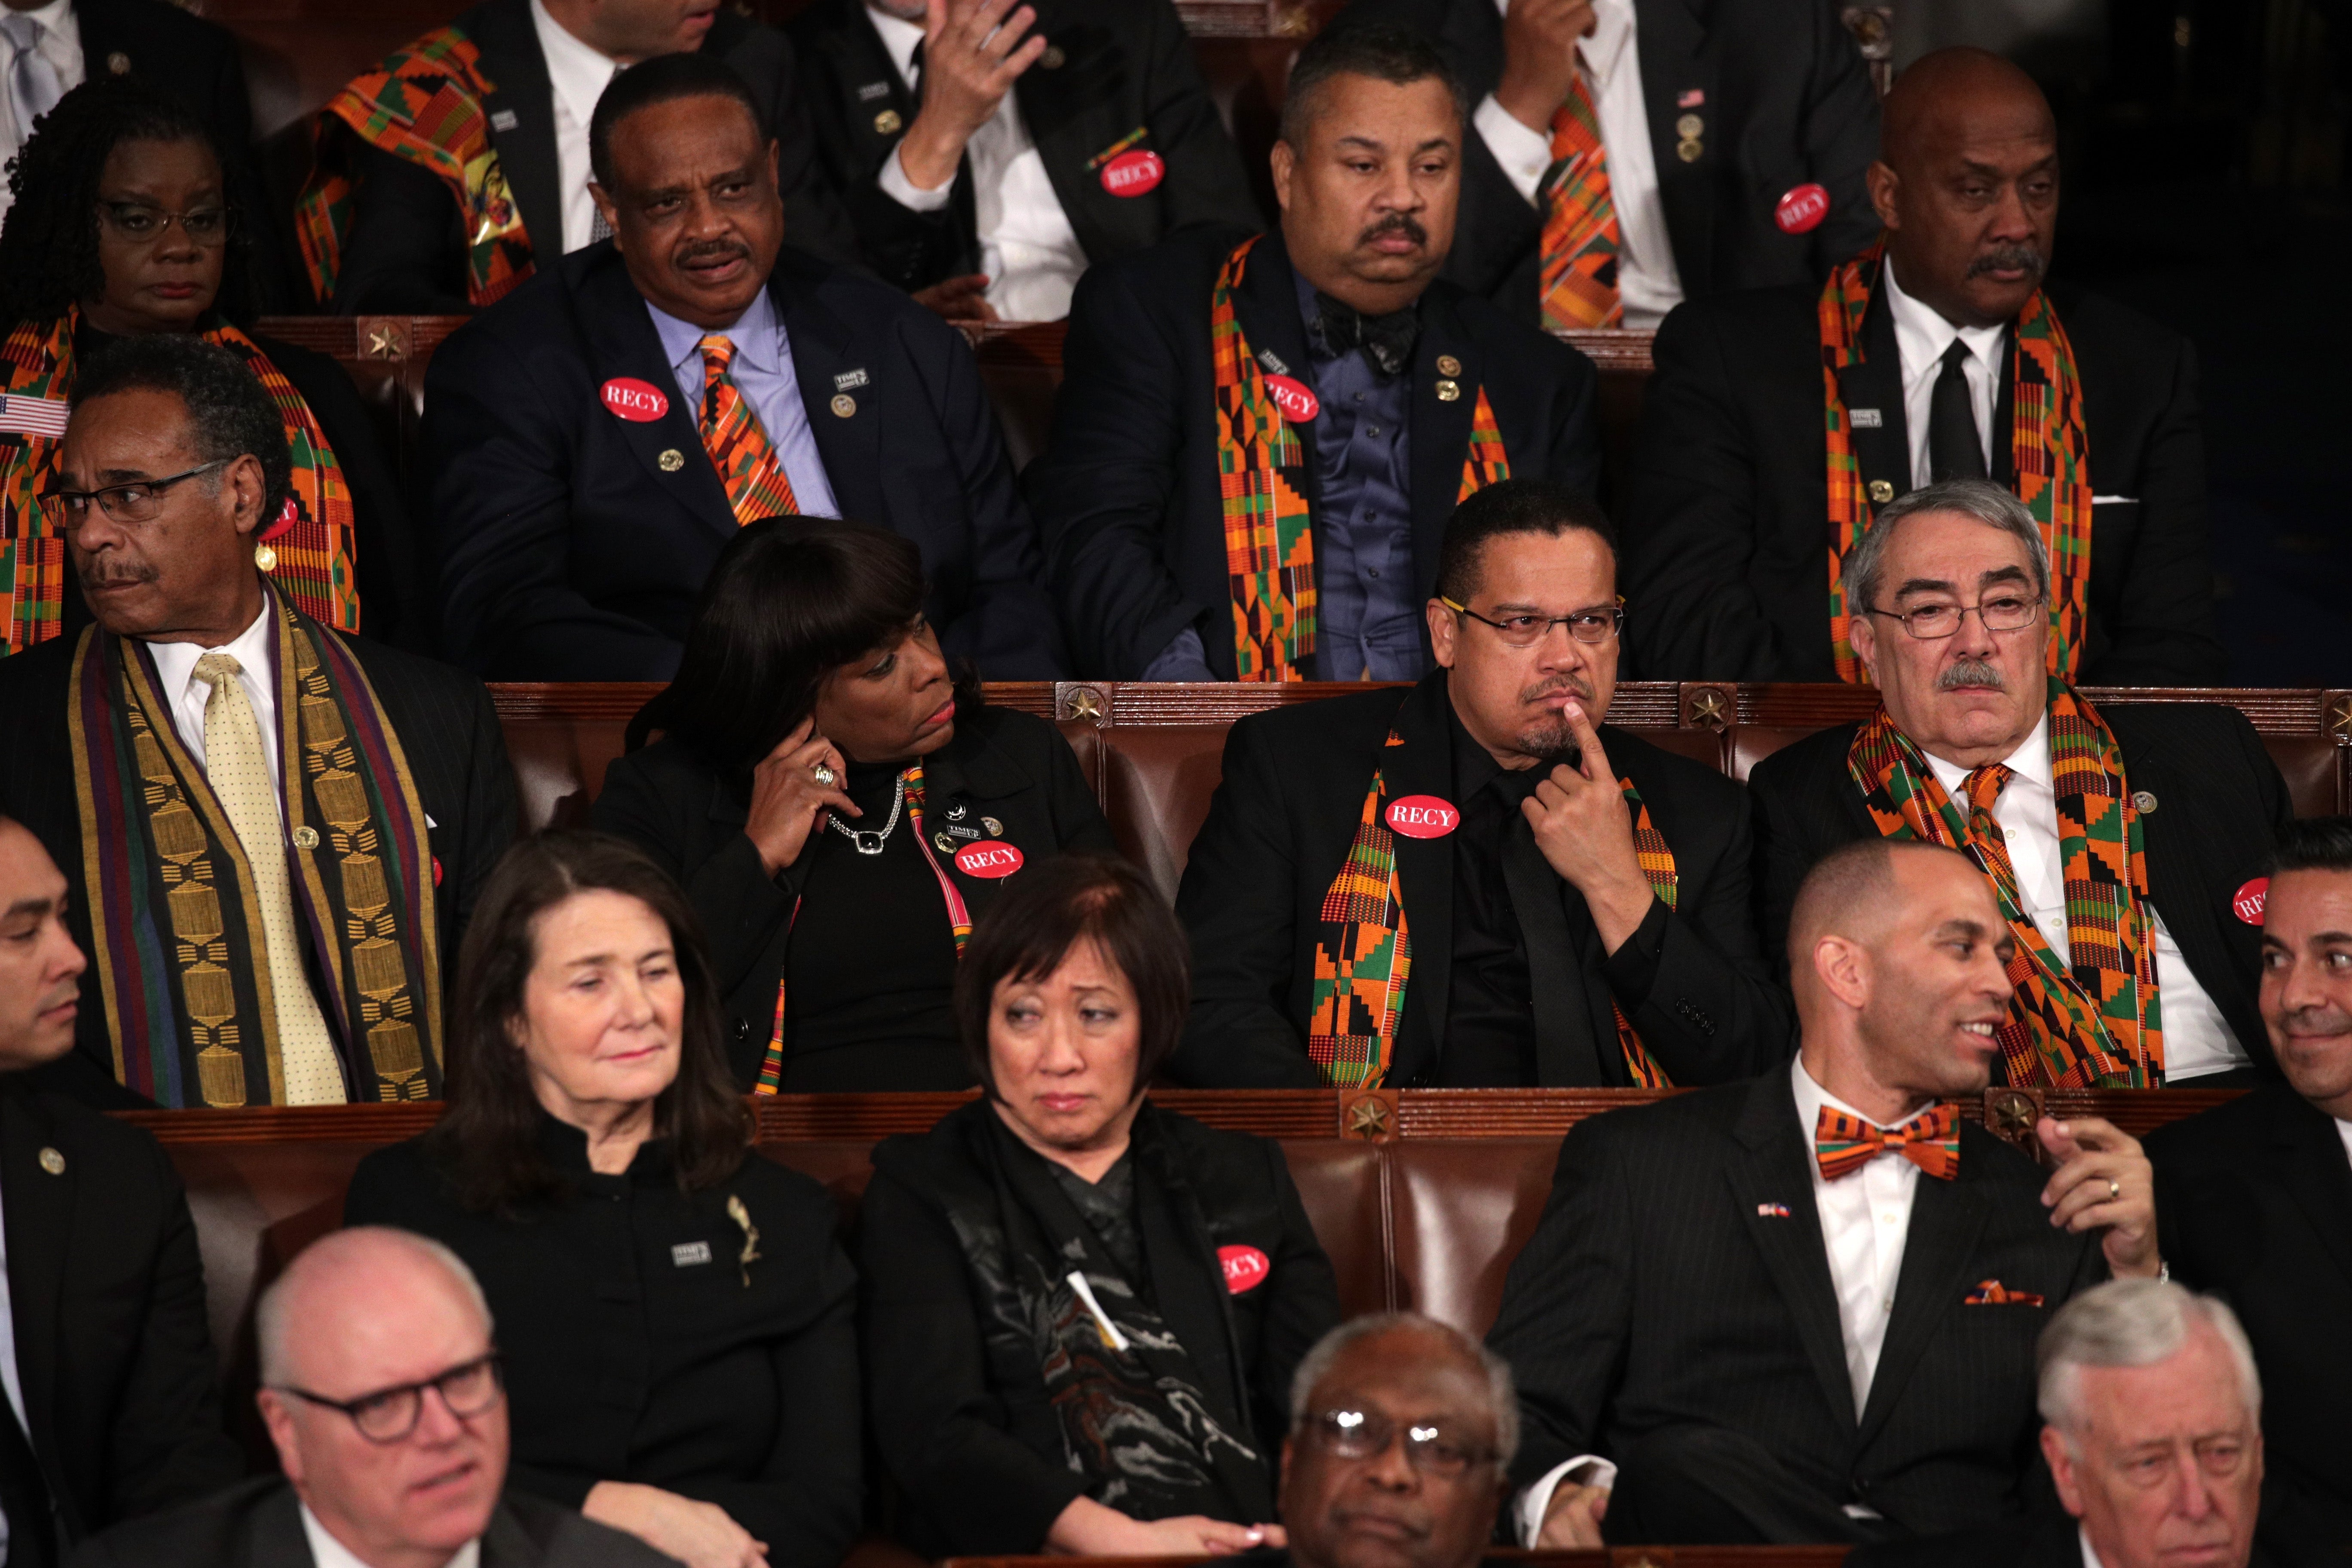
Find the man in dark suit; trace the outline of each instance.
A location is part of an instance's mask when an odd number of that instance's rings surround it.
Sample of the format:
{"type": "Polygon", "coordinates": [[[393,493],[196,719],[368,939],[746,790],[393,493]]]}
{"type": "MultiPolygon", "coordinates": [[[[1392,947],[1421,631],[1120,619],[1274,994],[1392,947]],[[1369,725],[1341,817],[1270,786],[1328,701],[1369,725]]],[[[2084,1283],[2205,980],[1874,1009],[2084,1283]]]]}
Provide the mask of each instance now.
{"type": "Polygon", "coordinates": [[[180,1182],[152,1135],[37,1088],[47,1065],[72,1053],[83,955],[67,927],[68,882],[31,832],[0,816],[0,1207],[5,1207],[6,1298],[0,1305],[0,1369],[6,1389],[0,1413],[0,1554],[12,1568],[52,1568],[77,1540],[123,1520],[181,1504],[236,1479],[243,1461],[222,1426],[197,1240],[180,1182]]]}
{"type": "Polygon", "coordinates": [[[318,166],[301,198],[297,220],[315,295],[342,313],[465,313],[493,302],[529,276],[604,236],[587,190],[589,124],[597,98],[616,74],[659,55],[693,50],[732,68],[751,91],[761,127],[776,144],[780,190],[794,245],[834,262],[856,259],[856,239],[818,165],[799,93],[793,48],[784,35],[734,8],[695,0],[485,0],[350,82],[320,112],[318,166]],[[435,111],[427,126],[415,121],[430,100],[435,111]]]}
{"type": "Polygon", "coordinates": [[[1544,1219],[1511,1268],[1490,1344],[1517,1372],[1525,1428],[1514,1514],[1523,1543],[1569,1547],[1611,1541],[1700,1543],[1870,1542],[1958,1528],[2015,1511],[2032,1467],[2035,1339],[2050,1310],[2108,1273],[2152,1277],[2159,1270],[2147,1164],[2136,1142],[2098,1119],[2040,1122],[2036,1136],[2060,1166],[2053,1175],[1974,1123],[1960,1123],[1953,1099],[1985,1088],[2013,947],[1980,876],[1959,856],[1935,847],[1874,842],[1839,849],[1808,879],[1789,941],[1802,1037],[1799,1059],[1755,1079],[1585,1121],[1566,1138],[1544,1219]]]}
{"type": "Polygon", "coordinates": [[[1828,728],[1767,758],[1753,769],[1765,941],[1778,942],[1805,870],[1827,849],[1862,837],[1923,837],[1960,849],[1980,867],[2022,952],[2019,997],[2002,1028],[2004,1081],[2075,1087],[2245,1087],[2276,1073],[2253,994],[2259,911],[2242,903],[2294,809],[2283,780],[2245,718],[2223,705],[2094,705],[2046,669],[2052,573],[2034,520],[2011,494],[1985,481],[1953,481],[1916,491],[1884,509],[1846,564],[1854,596],[1853,645],[1884,701],[1871,721],[1828,728]]]}
{"type": "Polygon", "coordinates": [[[1876,509],[1916,487],[1950,478],[1989,479],[2011,488],[2031,505],[2061,574],[2052,616],[2063,640],[2058,670],[2092,684],[2215,685],[2224,664],[2213,625],[2194,353],[2188,342],[2115,302],[2045,281],[2058,207],[2057,131],[2045,100],[2023,71],[1990,54],[1941,50],[1907,68],[1886,100],[1883,154],[1868,175],[1885,240],[1842,264],[1823,289],[1796,286],[1699,300],[1675,310],[1657,337],[1625,507],[1628,592],[1642,607],[1630,630],[1642,673],[1654,678],[1810,681],[1860,678],[1845,632],[1855,607],[1843,563],[1876,509]]]}
{"type": "Polygon", "coordinates": [[[598,203],[616,238],[573,256],[451,338],[434,357],[425,426],[444,566],[445,638],[458,661],[495,679],[667,680],[712,561],[741,523],[785,512],[843,516],[891,528],[919,544],[932,592],[926,613],[950,655],[973,658],[987,679],[1053,679],[1062,673],[1061,647],[1034,535],[970,351],[958,332],[886,285],[785,248],[774,155],[745,89],[726,67],[701,55],[673,55],[632,69],[609,89],[597,109],[598,203]]]}
{"type": "Polygon", "coordinates": [[[0,662],[0,807],[30,828],[69,878],[72,930],[94,962],[83,990],[71,1088],[100,1102],[203,1106],[434,1099],[440,1086],[440,994],[476,896],[515,830],[514,784],[493,709],[479,682],[423,659],[327,630],[270,586],[255,531],[283,507],[290,468],[282,426],[268,393],[237,356],[189,336],[160,334],[124,342],[80,375],[47,507],[55,508],[94,626],[0,662]]]}
{"type": "Polygon", "coordinates": [[[2352,1434],[2343,1417],[2352,1404],[2352,1368],[2339,1328],[2352,1320],[2352,821],[2326,817],[2284,825],[2262,901],[2260,1006],[2271,1049],[2285,1080],[2158,1131],[2147,1142],[2156,1169],[2166,1254],[2179,1279],[2229,1300],[2244,1324],[2268,1387],[2262,1418],[2267,1460],[2261,1539],[2283,1563],[2342,1563],[2352,1558],[2352,1434]]]}
{"type": "Polygon", "coordinates": [[[1757,946],[1748,900],[1748,805],[1738,784],[1601,721],[1614,693],[1618,607],[1612,542],[1596,506],[1565,487],[1513,479],[1479,491],[1450,521],[1427,617],[1440,670],[1418,685],[1267,711],[1237,721],[1227,737],[1223,779],[1192,852],[1177,901],[1194,951],[1193,1008],[1171,1074],[1198,1086],[1616,1086],[1726,1082],[1785,1058],[1790,1015],[1757,946]]]}
{"type": "Polygon", "coordinates": [[[1864,61],[1832,6],[1804,0],[1706,6],[1689,0],[1360,0],[1339,24],[1403,23],[1432,37],[1477,104],[1465,152],[1462,213],[1445,276],[1529,322],[1549,326],[1651,328],[1681,300],[1751,288],[1812,285],[1875,235],[1863,176],[1878,146],[1878,104],[1864,61]]]}
{"type": "Polygon", "coordinates": [[[1025,476],[1076,662],[1087,676],[1156,679],[1418,679],[1431,666],[1421,623],[1447,516],[1465,496],[1503,476],[1547,478],[1591,491],[1600,472],[1591,363],[1438,277],[1453,238],[1464,125],[1458,91],[1428,43],[1399,29],[1356,28],[1321,36],[1302,51],[1292,76],[1273,167],[1283,221],[1265,235],[1206,229],[1088,270],[1075,299],[1051,442],[1025,476]]]}
{"type": "Polygon", "coordinates": [[[1072,287],[1087,265],[1151,245],[1176,228],[1202,224],[1255,227],[1261,221],[1240,159],[1197,69],[1191,39],[1171,0],[1038,0],[1034,24],[992,0],[947,0],[930,23],[924,0],[819,0],[791,25],[821,157],[858,230],[865,258],[878,273],[950,319],[1057,320],[1067,314],[1072,287]]]}
{"type": "Polygon", "coordinates": [[[139,1568],[165,1562],[178,1568],[443,1568],[461,1556],[480,1568],[676,1568],[676,1560],[635,1536],[520,1492],[501,1492],[509,1460],[508,1418],[488,1311],[470,1269],[439,1243],[399,1230],[362,1226],[330,1235],[305,1249],[265,1294],[256,1314],[263,1384],[257,1398],[284,1472],[97,1537],[74,1556],[74,1568],[139,1568]]]}

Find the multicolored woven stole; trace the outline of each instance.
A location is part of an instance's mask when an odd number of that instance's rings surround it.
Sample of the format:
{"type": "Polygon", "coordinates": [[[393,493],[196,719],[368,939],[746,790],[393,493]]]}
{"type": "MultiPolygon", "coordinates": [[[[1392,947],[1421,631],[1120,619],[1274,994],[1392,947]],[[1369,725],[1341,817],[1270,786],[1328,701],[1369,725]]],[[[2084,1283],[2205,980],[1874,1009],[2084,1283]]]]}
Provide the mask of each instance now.
{"type": "MultiPolygon", "coordinates": [[[[2040,524],[2052,568],[2049,670],[2056,677],[2072,680],[2079,666],[2086,629],[2093,494],[2087,471],[2087,438],[2079,378],[2069,340],[2045,292],[2037,289],[2011,328],[2015,345],[2011,445],[2014,490],[2040,524]]],[[[1862,479],[1837,373],[1863,361],[1862,331],[1884,253],[1884,239],[1833,270],[1817,303],[1824,374],[1831,626],[1833,656],[1841,680],[1866,685],[1867,676],[1850,644],[1851,617],[1865,607],[1848,605],[1842,568],[1874,515],[1862,479]]]]}
{"type": "Polygon", "coordinates": [[[366,143],[425,168],[442,180],[460,206],[467,237],[467,295],[477,309],[495,302],[532,273],[533,251],[493,144],[483,103],[497,89],[481,73],[478,51],[459,28],[449,26],[429,33],[352,79],[325,105],[314,124],[314,171],[296,204],[297,232],[314,293],[322,305],[330,300],[338,279],[341,251],[350,233],[357,185],[341,137],[344,129],[366,143]]]}
{"type": "MultiPolygon", "coordinates": [[[[92,944],[120,1081],[173,1109],[284,1103],[284,1079],[259,909],[246,849],[177,732],[145,647],[91,626],[77,647],[69,678],[68,724],[75,770],[92,944]]],[[[436,1099],[442,1089],[441,986],[431,853],[425,815],[399,740],[357,660],[341,638],[273,594],[277,711],[292,893],[325,988],[319,1000],[365,1100],[385,1102],[436,1099]]]]}
{"type": "Polygon", "coordinates": [[[1848,768],[1882,837],[1933,842],[1966,852],[1988,877],[2016,945],[2007,971],[2014,987],[2007,1018],[1996,1032],[2010,1084],[2068,1088],[2150,1088],[2163,1085],[2164,1059],[2152,918],[2148,910],[2143,832],[2116,742],[2091,703],[2054,675],[2049,679],[2049,734],[2067,909],[2069,962],[2061,960],[2027,914],[1988,803],[1963,815],[1914,745],[1882,708],[1858,731],[1849,752],[1848,768]]]}
{"type": "MultiPolygon", "coordinates": [[[[1678,874],[1673,851],[1655,826],[1639,793],[1630,777],[1620,777],[1621,789],[1633,818],[1633,834],[1637,859],[1656,897],[1671,910],[1677,907],[1678,874]]],[[[1671,1088],[1671,1079],[1646,1049],[1632,1024],[1612,996],[1612,1003],[1621,1049],[1635,1088],[1671,1088]]]]}
{"type": "Polygon", "coordinates": [[[1456,500],[1457,506],[1481,488],[1510,479],[1511,471],[1507,455],[1489,402],[1482,384],[1476,393],[1472,432],[1456,500]]]}
{"type": "MultiPolygon", "coordinates": [[[[901,773],[906,783],[906,808],[916,844],[939,879],[957,954],[961,958],[972,931],[972,921],[961,894],[934,855],[924,830],[925,781],[923,766],[917,762],[901,773]]],[[[780,973],[770,1040],[759,1068],[753,1092],[765,1097],[780,1094],[785,1056],[786,977],[780,973]]],[[[787,923],[795,922],[801,907],[796,900],[787,923]]],[[[821,823],[813,832],[825,831],[821,823]]]]}
{"type": "Polygon", "coordinates": [[[758,415],[731,375],[731,362],[738,350],[732,340],[717,332],[702,338],[700,347],[704,358],[705,387],[698,433],[720,478],[739,524],[799,513],[796,498],[782,466],[780,453],[761,426],[758,415]]]}
{"type": "MultiPolygon", "coordinates": [[[[254,342],[232,325],[220,321],[200,335],[239,354],[262,383],[278,410],[289,450],[295,517],[289,531],[271,539],[278,559],[271,576],[306,616],[341,631],[357,632],[361,608],[353,579],[355,521],[348,487],[334,453],[306,401],[254,342]]],[[[21,430],[0,431],[0,593],[5,595],[6,654],[18,652],[59,635],[68,556],[65,541],[35,502],[54,476],[58,439],[21,430]]],[[[0,395],[62,403],[69,398],[77,376],[73,342],[82,312],[74,306],[52,324],[20,323],[0,345],[0,395]]]]}
{"type": "Polygon", "coordinates": [[[1569,97],[1556,110],[1551,121],[1550,163],[1541,184],[1546,209],[1540,241],[1538,293],[1546,330],[1614,328],[1622,324],[1622,305],[1616,277],[1622,239],[1596,110],[1580,68],[1569,97]]]}

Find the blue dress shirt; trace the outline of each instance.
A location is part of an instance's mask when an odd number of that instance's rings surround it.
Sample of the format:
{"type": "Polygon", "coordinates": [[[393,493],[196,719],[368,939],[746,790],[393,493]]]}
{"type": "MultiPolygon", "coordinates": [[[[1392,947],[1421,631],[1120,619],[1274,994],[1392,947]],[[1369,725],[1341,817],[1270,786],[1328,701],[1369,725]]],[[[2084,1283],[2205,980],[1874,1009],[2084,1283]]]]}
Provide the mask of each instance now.
{"type": "MultiPolygon", "coordinates": [[[[775,313],[771,294],[763,288],[736,323],[719,331],[736,345],[730,372],[740,394],[750,404],[775,450],[803,515],[835,517],[840,512],[812,431],[795,376],[789,337],[775,313]]],[[[699,423],[706,367],[699,344],[707,330],[667,314],[649,301],[646,303],[681,395],[699,423]]]]}

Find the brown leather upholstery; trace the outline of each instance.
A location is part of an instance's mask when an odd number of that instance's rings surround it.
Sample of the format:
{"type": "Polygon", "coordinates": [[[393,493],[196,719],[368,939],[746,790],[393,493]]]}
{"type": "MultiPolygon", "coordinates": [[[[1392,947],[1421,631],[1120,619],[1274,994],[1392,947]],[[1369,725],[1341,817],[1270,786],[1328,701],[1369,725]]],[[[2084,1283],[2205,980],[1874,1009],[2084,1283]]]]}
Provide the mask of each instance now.
{"type": "Polygon", "coordinates": [[[1220,781],[1224,725],[1179,725],[1103,730],[1103,801],[1121,852],[1145,869],[1163,893],[1172,900],[1192,841],[1206,816],[1211,797],[1220,781]]]}
{"type": "Polygon", "coordinates": [[[579,827],[587,826],[589,806],[602,787],[606,766],[622,752],[625,721],[572,721],[541,717],[509,717],[501,725],[520,796],[521,820],[527,830],[551,826],[579,827]]]}
{"type": "Polygon", "coordinates": [[[1533,1233],[1548,1196],[1561,1140],[1552,1137],[1404,1141],[1390,1146],[1394,1267],[1399,1300],[1482,1339],[1497,1314],[1507,1265],[1533,1233]]]}

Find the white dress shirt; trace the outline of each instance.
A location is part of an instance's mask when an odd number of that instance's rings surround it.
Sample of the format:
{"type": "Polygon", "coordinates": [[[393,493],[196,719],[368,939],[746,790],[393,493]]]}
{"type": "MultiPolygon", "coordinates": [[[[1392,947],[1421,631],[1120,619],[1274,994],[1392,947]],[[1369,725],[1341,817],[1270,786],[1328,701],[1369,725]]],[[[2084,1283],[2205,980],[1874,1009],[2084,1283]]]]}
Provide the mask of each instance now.
{"type": "MultiPolygon", "coordinates": [[[[1055,321],[1066,317],[1076,284],[1087,260],[1017,108],[1016,94],[1007,90],[989,121],[971,134],[965,149],[972,174],[975,229],[981,250],[981,269],[990,277],[984,299],[1007,321],[1055,321]]],[[[911,59],[925,28],[868,6],[865,14],[876,28],[903,83],[919,90],[911,59]]],[[[929,191],[914,185],[895,150],[877,177],[880,189],[910,211],[929,213],[948,205],[954,182],[929,191]]]]}
{"type": "MultiPolygon", "coordinates": [[[[304,1502],[299,1507],[300,1519],[315,1568],[377,1568],[357,1555],[332,1535],[304,1502]]],[[[444,1568],[479,1568],[480,1545],[478,1537],[457,1548],[444,1564],[444,1568]]]]}
{"type": "MultiPolygon", "coordinates": [[[[1596,30],[1578,42],[1579,66],[1594,105],[1620,235],[1618,285],[1626,329],[1653,329],[1684,297],[1664,216],[1640,70],[1633,0],[1595,0],[1596,30]]],[[[1489,92],[1474,111],[1474,125],[1510,182],[1531,205],[1538,205],[1538,188],[1551,162],[1549,128],[1531,129],[1514,117],[1489,92]]],[[[1498,10],[1507,13],[1509,0],[1496,0],[1498,10]]]]}
{"type": "Polygon", "coordinates": [[[2084,1568],[2104,1568],[2104,1564],[2092,1545],[2086,1528],[2078,1527],[2078,1536],[2080,1542],[2084,1568]]]}
{"type": "MultiPolygon", "coordinates": [[[[2026,913],[2062,961],[2072,963],[2066,919],[2063,855],[2059,838],[2046,714],[2028,737],[2004,762],[2013,771],[1991,813],[2002,833],[2026,913]]],[[[2154,930],[2167,1082],[2178,1086],[2185,1080],[2248,1065],[2250,1059],[2210,995],[2198,982],[2152,901],[2146,905],[2154,930]]],[[[1928,753],[1927,762],[1946,793],[1965,814],[1967,768],[1928,753]]]]}
{"type": "Polygon", "coordinates": [[[2336,1128],[2340,1138],[2346,1148],[2347,1160],[2352,1160],[2352,1121],[2335,1119],[2336,1128]]]}
{"type": "Polygon", "coordinates": [[[278,785],[278,808],[283,821],[282,768],[272,666],[273,609],[266,595],[262,613],[236,639],[214,650],[191,642],[150,643],[146,646],[156,668],[160,691],[170,706],[173,724],[181,741],[199,767],[205,766],[205,715],[213,689],[210,683],[194,678],[195,664],[207,652],[221,651],[236,658],[242,668],[238,679],[254,715],[274,783],[278,785]]]}
{"type": "Polygon", "coordinates": [[[1906,425],[1915,487],[1930,483],[1929,427],[1934,388],[1942,372],[1941,359],[1956,338],[1967,345],[1970,354],[1963,368],[1988,475],[1994,471],[1992,426],[1997,406],[1998,379],[2005,368],[2005,326],[1959,328],[1900,288],[1891,256],[1883,268],[1899,352],[1906,425]]]}
{"type": "MultiPolygon", "coordinates": [[[[85,60],[72,0],[53,0],[37,9],[19,13],[37,22],[42,30],[36,52],[55,69],[62,90],[69,92],[84,80],[85,60]]],[[[22,144],[6,62],[10,50],[0,41],[0,168],[16,155],[22,144]]],[[[0,181],[0,220],[4,220],[14,198],[5,183],[0,181]]]]}
{"type": "Polygon", "coordinates": [[[547,10],[542,0],[530,0],[531,18],[550,79],[562,205],[562,247],[565,254],[588,245],[596,214],[590,194],[589,123],[596,101],[621,66],[565,29],[547,10]]]}
{"type": "MultiPolygon", "coordinates": [[[[751,405],[775,450],[801,515],[838,517],[837,504],[799,389],[788,332],[774,312],[772,296],[762,289],[738,321],[718,332],[737,345],[730,371],[740,394],[751,405]]],[[[698,422],[706,379],[706,363],[699,345],[706,329],[668,315],[647,301],[646,308],[672,366],[674,381],[689,412],[698,422]]]]}

